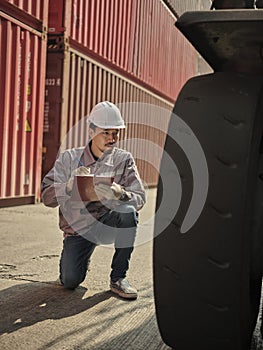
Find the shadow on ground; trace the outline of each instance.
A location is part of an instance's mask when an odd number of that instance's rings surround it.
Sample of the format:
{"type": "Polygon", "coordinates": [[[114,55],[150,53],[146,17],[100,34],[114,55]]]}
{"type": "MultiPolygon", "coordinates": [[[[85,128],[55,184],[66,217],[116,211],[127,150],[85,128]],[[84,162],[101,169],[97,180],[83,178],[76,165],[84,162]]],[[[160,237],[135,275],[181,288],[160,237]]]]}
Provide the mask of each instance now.
{"type": "Polygon", "coordinates": [[[87,290],[85,287],[79,287],[74,291],[66,290],[60,285],[53,283],[40,283],[28,283],[20,285],[16,285],[8,288],[0,292],[0,307],[1,311],[0,328],[0,334],[13,332],[21,328],[29,326],[44,320],[65,318],[76,315],[93,307],[101,302],[114,297],[110,291],[101,292],[84,299],[83,297],[87,290]]]}
{"type": "Polygon", "coordinates": [[[170,349],[162,342],[157,326],[153,302],[152,287],[150,282],[140,289],[138,301],[129,301],[120,299],[109,291],[104,291],[88,296],[87,289],[79,286],[75,291],[66,290],[57,284],[52,283],[32,282],[12,286],[0,292],[0,307],[1,311],[0,328],[0,334],[5,334],[2,345],[8,344],[12,333],[20,339],[20,346],[28,344],[31,335],[36,334],[37,330],[41,332],[37,340],[32,338],[29,345],[40,350],[56,349],[107,350],[133,349],[140,350],[148,349],[153,350],[165,350],[170,349]],[[24,327],[27,332],[20,333],[24,327]],[[44,323],[40,322],[50,320],[44,323]]]}

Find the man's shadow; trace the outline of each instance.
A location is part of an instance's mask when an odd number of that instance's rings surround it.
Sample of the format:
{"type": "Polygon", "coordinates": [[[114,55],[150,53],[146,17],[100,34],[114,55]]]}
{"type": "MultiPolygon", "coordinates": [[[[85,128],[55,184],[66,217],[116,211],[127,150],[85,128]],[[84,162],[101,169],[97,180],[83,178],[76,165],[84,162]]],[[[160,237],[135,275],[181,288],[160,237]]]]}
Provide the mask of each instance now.
{"type": "Polygon", "coordinates": [[[24,327],[27,327],[41,321],[49,319],[58,319],[67,317],[78,314],[93,307],[99,303],[113,297],[112,293],[108,291],[96,293],[93,296],[82,299],[87,289],[83,287],[79,287],[73,291],[64,289],[62,286],[54,283],[48,283],[36,282],[34,283],[27,283],[10,287],[0,292],[0,312],[1,316],[0,321],[0,334],[6,333],[10,333],[24,327]]]}

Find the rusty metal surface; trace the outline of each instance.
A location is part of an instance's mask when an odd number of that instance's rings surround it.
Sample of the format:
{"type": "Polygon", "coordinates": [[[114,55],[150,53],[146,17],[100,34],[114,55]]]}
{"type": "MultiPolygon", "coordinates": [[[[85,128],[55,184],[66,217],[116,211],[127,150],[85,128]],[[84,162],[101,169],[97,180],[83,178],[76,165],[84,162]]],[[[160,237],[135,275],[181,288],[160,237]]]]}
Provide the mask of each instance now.
{"type": "Polygon", "coordinates": [[[189,12],[181,16],[176,25],[193,45],[207,61],[215,71],[229,71],[244,72],[263,73],[263,39],[262,35],[263,29],[263,10],[218,10],[207,12],[189,12]]]}
{"type": "Polygon", "coordinates": [[[33,196],[36,201],[40,198],[40,191],[43,115],[44,97],[44,87],[46,54],[46,41],[42,33],[35,30],[3,13],[0,13],[0,54],[1,58],[0,71],[0,100],[2,101],[0,105],[0,199],[16,198],[20,197],[31,198],[33,196]]]}

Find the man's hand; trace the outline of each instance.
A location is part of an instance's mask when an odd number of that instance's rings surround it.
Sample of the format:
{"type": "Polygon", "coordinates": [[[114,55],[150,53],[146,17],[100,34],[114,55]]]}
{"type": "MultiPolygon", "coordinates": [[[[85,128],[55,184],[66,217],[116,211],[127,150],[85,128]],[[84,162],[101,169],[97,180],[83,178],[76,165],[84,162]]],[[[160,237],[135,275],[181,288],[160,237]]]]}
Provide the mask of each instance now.
{"type": "Polygon", "coordinates": [[[125,191],[120,185],[114,182],[113,182],[112,186],[109,186],[101,183],[97,185],[96,185],[95,189],[98,196],[98,197],[102,199],[103,198],[109,200],[116,200],[120,199],[123,195],[125,191]]]}
{"type": "Polygon", "coordinates": [[[66,192],[69,194],[71,194],[73,186],[74,178],[77,175],[89,175],[90,173],[90,169],[83,166],[81,166],[73,171],[70,178],[67,183],[66,188],[66,192]]]}
{"type": "Polygon", "coordinates": [[[110,187],[114,195],[117,199],[120,199],[124,192],[124,189],[118,184],[114,182],[113,182],[111,187],[110,187]]]}

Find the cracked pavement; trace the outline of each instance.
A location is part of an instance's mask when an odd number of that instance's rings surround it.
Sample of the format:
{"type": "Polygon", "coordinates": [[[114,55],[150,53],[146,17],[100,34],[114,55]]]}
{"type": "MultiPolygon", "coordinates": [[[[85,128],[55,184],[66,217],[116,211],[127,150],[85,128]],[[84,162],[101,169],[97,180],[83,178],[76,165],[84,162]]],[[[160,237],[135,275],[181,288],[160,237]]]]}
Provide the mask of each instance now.
{"type": "MultiPolygon", "coordinates": [[[[132,349],[137,350],[151,349],[166,350],[170,348],[164,344],[159,333],[156,320],[153,296],[152,267],[152,242],[145,243],[135,248],[132,258],[128,278],[131,283],[138,288],[139,296],[136,301],[128,301],[121,299],[109,291],[109,278],[111,259],[113,252],[112,248],[106,247],[97,247],[92,257],[90,269],[84,282],[74,291],[65,290],[57,283],[59,258],[62,246],[62,234],[58,227],[57,209],[48,208],[40,204],[0,209],[1,230],[0,263],[0,348],[4,350],[32,350],[56,349],[71,350],[76,349],[99,350],[132,349]]],[[[155,190],[148,190],[149,201],[141,216],[140,234],[150,238],[152,234],[152,223],[147,221],[153,215],[155,200],[155,190]]]]}

